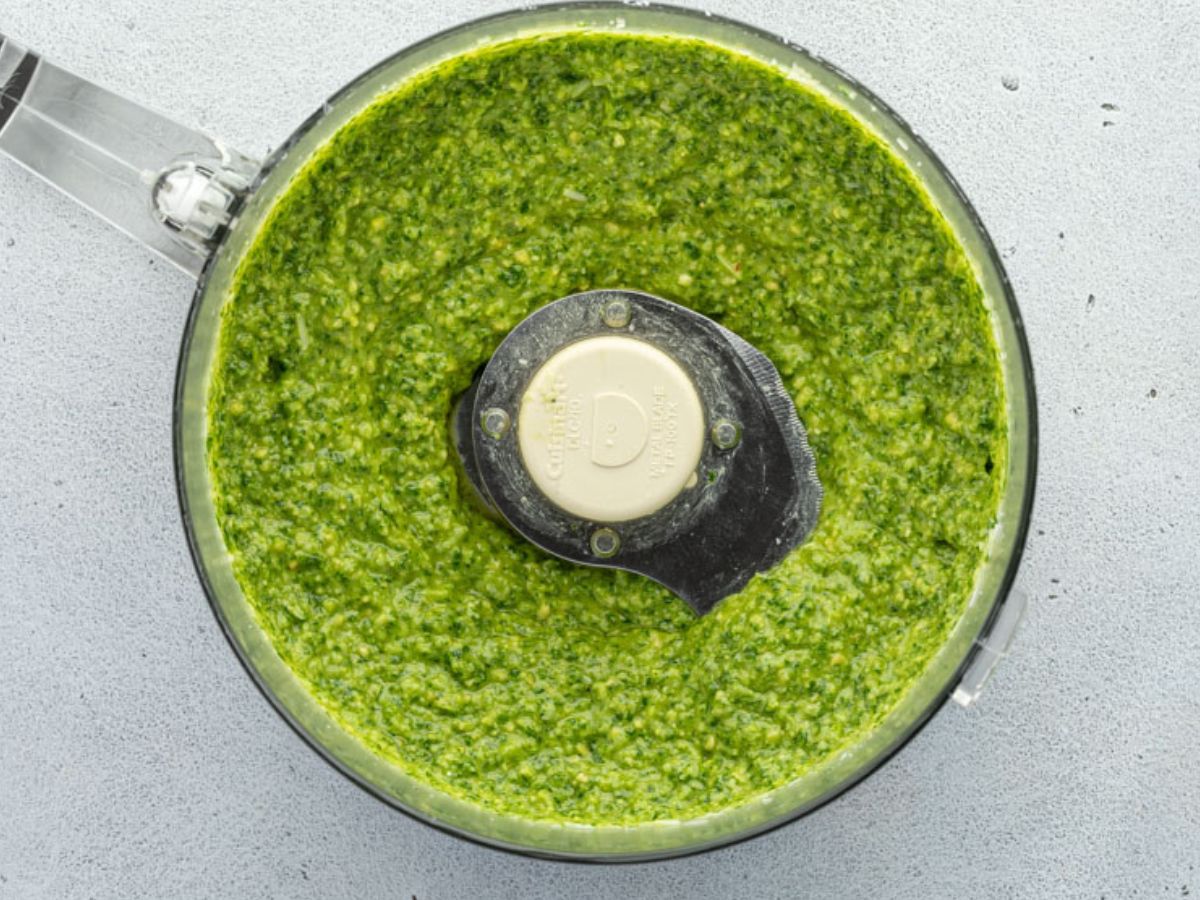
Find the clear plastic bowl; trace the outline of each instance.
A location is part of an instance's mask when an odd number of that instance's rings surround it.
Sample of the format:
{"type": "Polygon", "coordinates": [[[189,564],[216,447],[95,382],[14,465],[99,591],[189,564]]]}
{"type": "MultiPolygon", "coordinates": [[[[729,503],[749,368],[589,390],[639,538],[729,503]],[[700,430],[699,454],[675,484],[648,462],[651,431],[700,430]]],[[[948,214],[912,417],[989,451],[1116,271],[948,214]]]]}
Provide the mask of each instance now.
{"type": "MultiPolygon", "coordinates": [[[[463,25],[411,46],[371,69],[323,104],[262,167],[244,203],[202,271],[184,336],[178,371],[175,417],[175,453],[182,512],[196,565],[218,619],[249,673],[282,716],[335,767],[381,799],[427,823],[468,838],[535,855],[605,861],[657,858],[699,851],[755,835],[811,811],[864,778],[906,742],[955,690],[969,698],[975,685],[963,685],[964,672],[976,683],[998,653],[988,635],[1005,606],[1024,542],[1032,504],[1036,451],[1035,397],[1029,354],[1018,309],[994,248],[981,223],[953,179],[925,144],[883,103],[835,67],[774,36],[751,27],[701,13],[659,6],[588,3],[517,10],[463,25]],[[702,818],[619,827],[560,824],[505,816],[448,795],[417,780],[375,754],[341,727],[316,701],[277,654],[236,581],[215,515],[205,453],[207,392],[218,343],[219,314],[236,267],[280,194],[314,151],[372,101],[428,67],[482,45],[567,29],[696,37],[766,62],[845,108],[888,144],[924,186],[973,262],[994,323],[1007,395],[1009,450],[1005,492],[987,560],[965,613],[922,677],[876,729],[861,742],[767,796],[702,818]]],[[[1010,602],[1004,620],[1012,619],[1019,606],[1010,602]]]]}

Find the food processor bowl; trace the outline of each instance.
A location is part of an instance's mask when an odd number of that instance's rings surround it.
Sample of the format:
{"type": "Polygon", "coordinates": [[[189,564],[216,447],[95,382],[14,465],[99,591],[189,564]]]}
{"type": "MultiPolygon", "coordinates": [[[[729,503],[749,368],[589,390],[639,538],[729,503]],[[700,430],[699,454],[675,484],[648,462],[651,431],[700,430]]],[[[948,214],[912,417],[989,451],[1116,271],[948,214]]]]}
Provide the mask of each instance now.
{"type": "Polygon", "coordinates": [[[176,386],[174,441],[179,497],[187,539],[211,606],[245,668],[277,710],[308,743],[338,769],[379,798],[433,826],[501,848],[547,857],[602,861],[654,859],[700,851],[758,834],[811,811],[863,779],[899,749],[951,695],[963,705],[973,702],[997,659],[1003,656],[1023,607],[1023,597],[1012,589],[1031,513],[1036,459],[1036,407],[1030,357],[1018,308],[994,246],[958,185],[930,150],[889,107],[837,68],[768,32],[701,12],[654,5],[582,3],[515,10],[468,23],[415,44],[370,69],[324,103],[260,168],[247,157],[54,68],[35,73],[11,43],[0,43],[0,81],[43,79],[38,89],[53,99],[20,123],[21,90],[0,103],[0,148],[199,278],[181,347],[176,386]],[[281,196],[316,151],[373,102],[429,68],[458,55],[522,37],[578,31],[644,34],[699,39],[761,61],[846,110],[890,149],[928,194],[973,265],[993,326],[1006,398],[1008,445],[1004,489],[987,553],[969,602],[949,637],[900,702],[862,740],[769,794],[704,817],[618,826],[565,824],[503,815],[431,787],[371,751],[322,707],[278,654],[239,585],[217,519],[207,458],[208,393],[219,348],[221,313],[241,261],[281,196]],[[153,134],[164,150],[109,177],[120,190],[97,191],[72,161],[113,140],[93,169],[141,152],[153,134]],[[87,135],[102,111],[111,117],[94,140],[87,135]],[[132,131],[139,117],[156,122],[157,128],[132,131]],[[161,172],[151,185],[136,173],[161,172]]]}

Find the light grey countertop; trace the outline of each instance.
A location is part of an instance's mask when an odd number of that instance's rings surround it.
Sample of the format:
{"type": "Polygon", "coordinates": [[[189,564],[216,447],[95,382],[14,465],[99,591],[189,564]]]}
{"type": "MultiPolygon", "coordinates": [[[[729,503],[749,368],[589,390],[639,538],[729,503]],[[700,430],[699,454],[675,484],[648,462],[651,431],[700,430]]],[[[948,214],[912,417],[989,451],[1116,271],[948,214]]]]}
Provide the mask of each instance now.
{"type": "MultiPolygon", "coordinates": [[[[0,898],[267,897],[1008,897],[1200,897],[1200,143],[1200,8],[1194,2],[1058,3],[1006,0],[984,4],[808,2],[713,2],[710,8],[777,32],[839,64],[892,104],[943,158],[978,208],[1003,255],[1026,319],[1039,383],[1042,445],[1037,511],[1018,582],[1032,603],[1014,648],[975,709],[945,708],[918,737],[862,786],[803,820],[736,847],[665,863],[605,868],[536,861],[478,847],[416,823],[352,786],[293,735],[251,684],[218,629],[193,570],[178,518],[170,448],[173,371],[192,286],[187,279],[8,162],[0,160],[0,898]]],[[[458,2],[270,0],[5,0],[0,30],[87,77],[263,155],[345,80],[394,50],[449,25],[507,6],[512,0],[458,2]]]]}

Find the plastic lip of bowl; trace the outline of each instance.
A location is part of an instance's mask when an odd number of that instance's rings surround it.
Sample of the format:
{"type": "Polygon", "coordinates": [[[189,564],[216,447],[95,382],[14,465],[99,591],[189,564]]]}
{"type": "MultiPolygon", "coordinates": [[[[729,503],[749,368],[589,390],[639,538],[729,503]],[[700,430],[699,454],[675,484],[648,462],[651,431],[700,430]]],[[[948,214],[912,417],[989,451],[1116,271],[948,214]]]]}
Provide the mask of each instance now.
{"type": "Polygon", "coordinates": [[[282,717],[326,760],[366,790],[417,819],[451,833],[498,848],[546,858],[617,862],[667,858],[711,849],[759,834],[814,810],[865,778],[904,745],[946,701],[1004,604],[1019,565],[1033,504],[1037,451],[1036,404],[1030,355],[1020,314],[996,250],[973,208],[939,160],[887,106],[835,67],[764,31],[726,19],[670,6],[580,3],[513,10],[458,26],[410,46],[359,76],[326,102],[266,162],[239,214],[201,275],[185,327],[177,372],[174,414],[174,454],[181,515],[196,569],[218,621],[246,670],[282,717]],[[235,579],[215,515],[205,454],[209,371],[216,353],[221,304],[239,261],[275,201],[311,154],[373,99],[438,62],[488,44],[537,33],[581,30],[694,37],[761,59],[829,97],[874,131],[907,165],[928,192],[972,260],[990,308],[1006,386],[1009,442],[1006,490],[989,551],[970,603],[944,646],[895,709],[859,743],[764,798],[702,818],[623,827],[566,825],[504,816],[439,792],[372,753],[323,710],[273,650],[235,579]]]}

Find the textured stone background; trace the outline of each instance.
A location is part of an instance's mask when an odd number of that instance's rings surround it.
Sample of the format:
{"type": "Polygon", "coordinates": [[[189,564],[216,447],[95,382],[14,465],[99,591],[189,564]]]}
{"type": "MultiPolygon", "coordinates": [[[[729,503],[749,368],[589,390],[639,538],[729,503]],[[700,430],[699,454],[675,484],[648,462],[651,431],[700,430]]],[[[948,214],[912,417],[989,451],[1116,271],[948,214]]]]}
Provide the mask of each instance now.
{"type": "MultiPolygon", "coordinates": [[[[1038,510],[1020,581],[1033,603],[1016,647],[973,712],[949,708],[868,783],[812,816],[760,839],[696,858],[632,867],[592,867],[532,861],[476,847],[414,823],[351,786],[299,741],[256,692],[218,631],[192,570],[177,517],[169,450],[174,361],[191,289],[186,279],[7,162],[0,161],[0,898],[121,897],[783,897],[1200,897],[1200,515],[1200,392],[1200,10],[1194,2],[997,0],[983,4],[728,1],[711,7],[787,36],[851,71],[899,110],[942,156],[975,202],[1004,255],[1027,320],[1039,378],[1043,442],[1038,510]]],[[[0,29],[82,74],[263,155],[348,77],[406,43],[513,1],[272,0],[0,0],[0,29]]]]}

